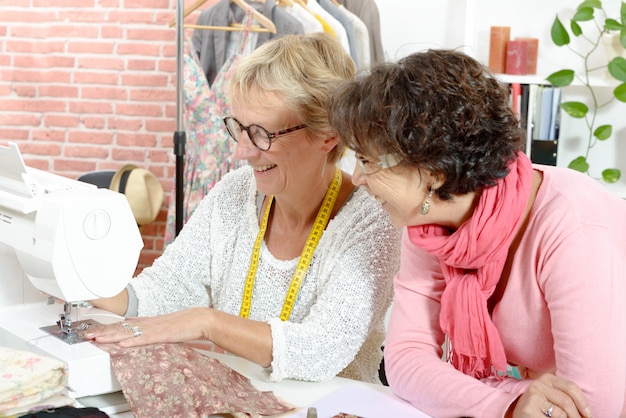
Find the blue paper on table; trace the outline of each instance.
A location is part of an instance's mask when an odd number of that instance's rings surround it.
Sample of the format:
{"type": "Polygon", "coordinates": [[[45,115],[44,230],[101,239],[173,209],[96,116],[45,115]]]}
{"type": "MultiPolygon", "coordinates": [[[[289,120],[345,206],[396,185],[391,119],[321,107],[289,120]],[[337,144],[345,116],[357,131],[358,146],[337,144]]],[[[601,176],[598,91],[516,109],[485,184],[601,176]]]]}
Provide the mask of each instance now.
{"type": "Polygon", "coordinates": [[[318,418],[331,418],[341,413],[354,415],[365,418],[387,418],[392,417],[415,418],[429,418],[430,416],[420,411],[407,402],[392,394],[366,387],[352,386],[344,386],[339,388],[300,411],[292,417],[306,418],[308,407],[316,407],[318,418]]]}

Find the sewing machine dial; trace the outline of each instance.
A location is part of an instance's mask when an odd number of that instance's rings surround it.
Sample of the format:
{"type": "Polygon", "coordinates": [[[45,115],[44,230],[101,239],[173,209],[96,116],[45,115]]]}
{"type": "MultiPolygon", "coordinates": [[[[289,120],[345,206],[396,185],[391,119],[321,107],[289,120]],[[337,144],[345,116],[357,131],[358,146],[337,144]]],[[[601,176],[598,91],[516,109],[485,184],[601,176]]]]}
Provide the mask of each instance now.
{"type": "Polygon", "coordinates": [[[105,210],[98,209],[86,214],[83,225],[83,229],[87,237],[93,240],[99,240],[105,238],[109,232],[111,227],[111,219],[109,215],[105,210]]]}

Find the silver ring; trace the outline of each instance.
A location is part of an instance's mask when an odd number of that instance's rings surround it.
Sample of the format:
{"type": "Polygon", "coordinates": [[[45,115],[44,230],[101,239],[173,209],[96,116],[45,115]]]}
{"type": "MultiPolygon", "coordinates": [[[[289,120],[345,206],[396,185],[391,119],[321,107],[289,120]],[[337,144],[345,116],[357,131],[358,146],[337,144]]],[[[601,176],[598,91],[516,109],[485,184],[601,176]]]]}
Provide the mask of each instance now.
{"type": "Polygon", "coordinates": [[[129,323],[123,322],[125,323],[121,323],[122,328],[126,331],[131,331],[131,328],[129,323]]]}
{"type": "Polygon", "coordinates": [[[132,326],[133,337],[137,337],[141,335],[142,335],[142,331],[140,327],[138,326],[134,326],[133,328],[132,326]]]}
{"type": "Polygon", "coordinates": [[[544,412],[543,411],[544,416],[548,417],[552,417],[553,409],[554,409],[554,405],[552,403],[549,408],[544,412]]]}

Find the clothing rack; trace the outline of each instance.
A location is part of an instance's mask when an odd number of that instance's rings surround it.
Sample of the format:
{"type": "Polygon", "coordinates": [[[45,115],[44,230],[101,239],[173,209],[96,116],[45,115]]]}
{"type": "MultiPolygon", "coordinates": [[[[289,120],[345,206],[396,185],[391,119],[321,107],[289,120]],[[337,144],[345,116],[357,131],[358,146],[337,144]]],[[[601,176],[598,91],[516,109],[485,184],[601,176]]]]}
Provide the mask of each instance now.
{"type": "MultiPolygon", "coordinates": [[[[170,22],[170,26],[176,25],[176,43],[177,47],[176,62],[176,130],[174,134],[174,153],[176,157],[175,200],[175,236],[177,236],[184,224],[184,159],[186,151],[186,135],[184,119],[184,82],[183,78],[184,72],[184,28],[195,28],[207,30],[222,30],[241,31],[241,25],[232,24],[228,27],[220,27],[189,25],[184,25],[184,18],[207,1],[205,0],[197,0],[190,8],[184,10],[184,0],[177,0],[176,13],[175,19],[170,22]]],[[[271,20],[253,10],[254,17],[262,26],[254,26],[250,31],[277,33],[277,29],[271,20]]],[[[248,7],[244,0],[230,0],[243,9],[248,7]]]]}
{"type": "Polygon", "coordinates": [[[183,0],[177,0],[176,15],[176,42],[177,48],[176,63],[176,130],[174,133],[174,153],[176,158],[175,191],[175,235],[177,236],[182,228],[184,221],[183,209],[184,195],[184,162],[186,139],[186,135],[184,127],[183,112],[184,101],[183,100],[183,67],[184,63],[183,56],[184,49],[183,34],[184,30],[183,23],[183,13],[184,7],[183,0]]]}

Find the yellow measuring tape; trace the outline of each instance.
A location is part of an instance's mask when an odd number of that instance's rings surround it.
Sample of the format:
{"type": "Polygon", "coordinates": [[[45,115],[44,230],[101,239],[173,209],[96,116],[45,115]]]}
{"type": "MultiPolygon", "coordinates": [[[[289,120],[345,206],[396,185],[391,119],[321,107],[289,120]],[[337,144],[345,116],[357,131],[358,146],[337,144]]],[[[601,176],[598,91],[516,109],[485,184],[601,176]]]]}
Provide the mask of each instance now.
{"type": "MultiPolygon", "coordinates": [[[[334,177],[327,191],[322,204],[319,210],[300,257],[298,264],[291,281],[280,315],[280,319],[285,321],[290,317],[296,297],[300,288],[302,281],[306,274],[316,247],[330,218],[331,213],[335,204],[342,182],[342,175],[340,169],[336,168],[334,177]]],[[[240,311],[240,316],[244,318],[249,318],[255,278],[258,266],[261,245],[266,231],[271,207],[273,203],[273,196],[271,196],[267,204],[259,231],[255,241],[251,257],[251,261],[242,297],[242,303],[240,311]]]]}

